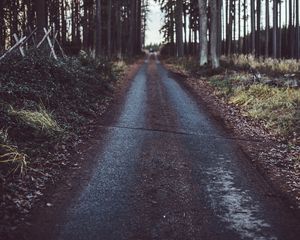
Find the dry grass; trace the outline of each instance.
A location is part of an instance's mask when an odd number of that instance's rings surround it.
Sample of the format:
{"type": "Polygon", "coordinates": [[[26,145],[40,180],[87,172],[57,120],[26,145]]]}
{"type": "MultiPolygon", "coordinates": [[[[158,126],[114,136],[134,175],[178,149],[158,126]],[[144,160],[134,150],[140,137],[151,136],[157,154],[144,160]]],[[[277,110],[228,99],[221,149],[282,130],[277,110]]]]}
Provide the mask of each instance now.
{"type": "Polygon", "coordinates": [[[260,58],[256,58],[252,55],[237,55],[235,54],[229,57],[227,56],[222,56],[221,59],[223,61],[233,65],[243,67],[247,66],[252,68],[252,69],[268,71],[279,72],[284,74],[297,72],[300,71],[300,64],[297,60],[289,59],[280,59],[266,58],[268,59],[260,58]]]}
{"type": "Polygon", "coordinates": [[[0,144],[0,163],[3,164],[12,164],[13,166],[12,171],[10,172],[14,172],[14,173],[18,171],[23,175],[26,170],[27,164],[27,160],[28,156],[26,154],[20,153],[17,148],[17,147],[9,145],[0,144]]]}
{"type": "Polygon", "coordinates": [[[45,132],[46,134],[51,135],[63,132],[63,129],[61,128],[53,117],[52,114],[47,111],[43,106],[39,106],[39,108],[37,111],[21,110],[16,110],[11,107],[8,113],[10,115],[15,117],[20,120],[24,123],[39,131],[45,132]]]}
{"type": "Polygon", "coordinates": [[[196,72],[197,71],[199,67],[198,63],[194,57],[184,57],[180,58],[169,58],[164,60],[164,62],[168,64],[172,64],[176,69],[178,71],[182,73],[187,75],[192,72],[196,72]]]}
{"type": "Polygon", "coordinates": [[[284,135],[293,134],[291,133],[297,134],[300,121],[299,117],[300,97],[300,90],[285,88],[287,89],[272,87],[261,84],[255,84],[247,88],[239,87],[235,89],[232,95],[229,99],[230,103],[232,103],[241,106],[244,111],[246,115],[256,119],[263,120],[265,123],[266,127],[270,129],[277,134],[284,135]]]}

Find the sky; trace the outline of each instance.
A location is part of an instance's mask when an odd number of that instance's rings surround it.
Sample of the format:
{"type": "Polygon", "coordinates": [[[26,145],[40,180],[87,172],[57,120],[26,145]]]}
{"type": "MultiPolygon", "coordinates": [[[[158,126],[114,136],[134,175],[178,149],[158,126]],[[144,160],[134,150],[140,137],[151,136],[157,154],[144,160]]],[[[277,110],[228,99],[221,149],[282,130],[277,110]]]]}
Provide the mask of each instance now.
{"type": "Polygon", "coordinates": [[[163,13],[161,12],[159,4],[154,2],[154,0],[150,0],[149,3],[150,4],[149,9],[150,11],[148,16],[147,25],[148,23],[146,34],[146,41],[145,39],[146,45],[147,45],[151,43],[158,43],[162,42],[163,38],[159,31],[161,28],[163,24],[163,13]]]}

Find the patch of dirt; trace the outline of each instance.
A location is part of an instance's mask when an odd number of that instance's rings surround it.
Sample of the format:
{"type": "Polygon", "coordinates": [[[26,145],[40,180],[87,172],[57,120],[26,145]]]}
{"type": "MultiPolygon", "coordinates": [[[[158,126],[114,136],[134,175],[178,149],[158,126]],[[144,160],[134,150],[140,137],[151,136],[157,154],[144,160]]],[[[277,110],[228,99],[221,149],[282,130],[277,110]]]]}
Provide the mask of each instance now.
{"type": "Polygon", "coordinates": [[[195,77],[179,71],[170,64],[164,64],[171,72],[171,74],[175,74],[178,81],[182,86],[192,93],[195,98],[202,106],[206,106],[209,113],[216,119],[225,125],[229,133],[231,133],[233,138],[237,139],[238,143],[254,165],[265,179],[272,185],[280,197],[289,202],[291,208],[300,210],[300,162],[295,161],[300,155],[300,146],[291,146],[286,140],[273,135],[264,127],[262,122],[243,116],[242,111],[238,107],[228,103],[226,100],[216,96],[214,87],[209,84],[204,77],[195,77]]]}

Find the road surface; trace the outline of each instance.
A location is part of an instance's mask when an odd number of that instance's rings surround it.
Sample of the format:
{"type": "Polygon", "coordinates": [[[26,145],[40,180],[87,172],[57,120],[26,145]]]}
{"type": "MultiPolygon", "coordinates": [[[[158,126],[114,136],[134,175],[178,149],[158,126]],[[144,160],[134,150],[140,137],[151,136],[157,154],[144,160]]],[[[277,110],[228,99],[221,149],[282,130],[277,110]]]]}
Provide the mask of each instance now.
{"type": "Polygon", "coordinates": [[[177,83],[159,61],[152,56],[145,61],[133,80],[122,107],[117,121],[106,126],[108,130],[104,145],[97,156],[98,164],[94,167],[89,183],[64,211],[63,216],[55,229],[55,239],[87,240],[92,239],[115,240],[136,239],[231,239],[300,239],[299,221],[287,205],[274,195],[272,189],[255,170],[237,146],[235,142],[195,101],[192,96],[177,83]]]}

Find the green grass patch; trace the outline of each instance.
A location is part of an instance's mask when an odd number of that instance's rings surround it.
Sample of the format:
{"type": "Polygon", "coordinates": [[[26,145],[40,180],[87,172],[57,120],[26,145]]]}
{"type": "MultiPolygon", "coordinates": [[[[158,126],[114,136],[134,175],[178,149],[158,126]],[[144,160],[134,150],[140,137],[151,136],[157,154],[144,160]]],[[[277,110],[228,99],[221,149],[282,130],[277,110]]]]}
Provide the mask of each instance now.
{"type": "Polygon", "coordinates": [[[235,89],[229,98],[229,102],[239,106],[243,109],[246,115],[251,117],[255,119],[264,120],[266,127],[270,129],[277,134],[284,135],[286,136],[295,132],[299,134],[299,129],[300,123],[299,118],[300,96],[300,91],[298,90],[286,88],[287,89],[272,87],[261,84],[253,84],[249,88],[239,87],[235,89]]]}

